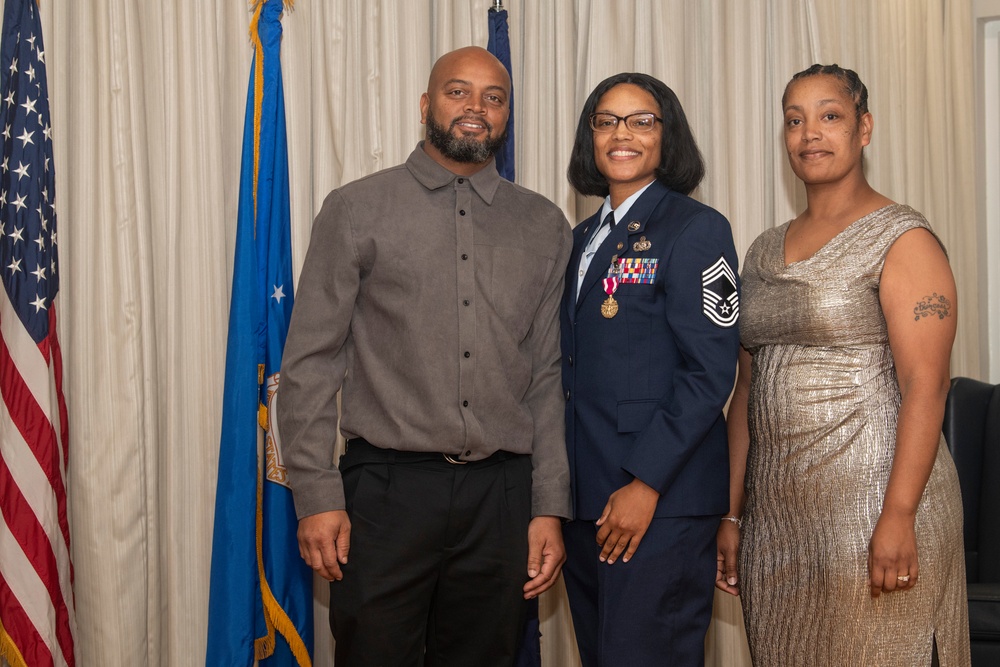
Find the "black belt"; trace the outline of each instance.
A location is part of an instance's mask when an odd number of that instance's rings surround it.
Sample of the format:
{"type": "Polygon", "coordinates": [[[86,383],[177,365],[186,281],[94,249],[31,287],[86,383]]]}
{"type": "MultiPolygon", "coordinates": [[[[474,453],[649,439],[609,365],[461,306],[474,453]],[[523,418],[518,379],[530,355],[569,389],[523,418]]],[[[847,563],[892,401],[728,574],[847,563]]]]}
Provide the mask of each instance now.
{"type": "Polygon", "coordinates": [[[355,463],[376,462],[401,463],[436,462],[444,461],[456,465],[478,465],[491,464],[521,457],[525,455],[499,450],[484,459],[472,461],[462,460],[453,455],[440,452],[429,452],[407,451],[376,447],[363,438],[354,438],[347,440],[347,449],[355,463]]]}

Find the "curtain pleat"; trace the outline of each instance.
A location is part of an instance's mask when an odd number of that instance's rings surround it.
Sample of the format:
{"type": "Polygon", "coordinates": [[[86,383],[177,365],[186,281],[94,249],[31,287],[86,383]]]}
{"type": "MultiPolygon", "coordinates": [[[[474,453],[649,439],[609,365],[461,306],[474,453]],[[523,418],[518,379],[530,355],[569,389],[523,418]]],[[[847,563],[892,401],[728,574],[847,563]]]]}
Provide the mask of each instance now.
{"type": "MultiPolygon", "coordinates": [[[[246,1],[79,0],[41,3],[52,105],[62,265],[61,328],[70,419],[70,503],[78,629],[78,665],[173,667],[204,664],[211,540],[243,120],[251,55],[246,1]]],[[[579,110],[599,80],[621,71],[644,71],[662,79],[678,93],[705,157],[708,176],[694,195],[729,217],[741,256],[760,232],[792,217],[804,207],[804,192],[787,166],[781,138],[780,97],[788,77],[816,61],[856,68],[869,87],[876,131],[865,156],[868,175],[875,188],[924,212],[947,246],[960,289],[959,330],[953,357],[953,374],[980,374],[973,146],[972,24],[970,3],[941,0],[619,0],[508,0],[516,100],[517,180],[557,202],[573,224],[594,212],[598,201],[576,195],[564,178],[579,110]]],[[[332,188],[403,161],[423,134],[418,105],[431,65],[441,53],[466,44],[486,45],[488,0],[298,0],[283,21],[282,61],[288,128],[293,254],[296,276],[303,260],[313,217],[332,188]]],[[[707,644],[708,665],[749,666],[738,600],[719,593],[707,644]]],[[[561,583],[541,600],[543,664],[560,667],[578,664],[564,588],[561,583]]],[[[316,665],[332,664],[326,583],[316,581],[316,665]]]]}

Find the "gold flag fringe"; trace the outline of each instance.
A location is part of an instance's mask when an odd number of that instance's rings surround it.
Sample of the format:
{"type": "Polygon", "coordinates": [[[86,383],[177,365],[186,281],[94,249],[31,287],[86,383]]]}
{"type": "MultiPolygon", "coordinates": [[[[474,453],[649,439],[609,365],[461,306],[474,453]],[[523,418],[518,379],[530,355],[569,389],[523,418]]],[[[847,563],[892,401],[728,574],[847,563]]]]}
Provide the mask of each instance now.
{"type": "MultiPolygon", "coordinates": [[[[258,408],[258,425],[267,432],[269,424],[268,409],[266,405],[262,403],[259,403],[258,408]]],[[[265,364],[258,364],[258,390],[265,380],[264,374],[265,372],[265,364]]]]}
{"type": "Polygon", "coordinates": [[[263,478],[262,471],[258,468],[257,487],[256,532],[256,544],[258,572],[266,620],[267,635],[254,640],[255,658],[259,660],[271,656],[275,649],[275,630],[282,633],[300,667],[313,667],[308,650],[294,624],[274,596],[266,579],[263,562],[262,545],[263,522],[262,517],[262,500],[263,478]]]}
{"type": "MultiPolygon", "coordinates": [[[[251,0],[250,7],[252,14],[249,29],[249,35],[254,51],[254,150],[253,177],[254,227],[254,238],[256,238],[257,200],[257,193],[259,174],[260,141],[263,89],[263,62],[264,58],[263,49],[258,30],[260,15],[266,0],[251,0]]],[[[294,0],[284,0],[284,7],[290,10],[294,7],[294,0]]]]}
{"type": "Polygon", "coordinates": [[[25,660],[23,656],[13,640],[6,631],[0,619],[0,657],[6,660],[10,667],[27,667],[25,660]]]}

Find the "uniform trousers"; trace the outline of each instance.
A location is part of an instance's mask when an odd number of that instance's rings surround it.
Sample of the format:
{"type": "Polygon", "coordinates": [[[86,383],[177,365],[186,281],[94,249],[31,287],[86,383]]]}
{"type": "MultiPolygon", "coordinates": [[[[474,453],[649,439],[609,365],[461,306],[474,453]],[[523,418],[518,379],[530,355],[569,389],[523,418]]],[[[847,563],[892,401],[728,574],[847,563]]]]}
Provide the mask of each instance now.
{"type": "Polygon", "coordinates": [[[574,627],[583,667],[614,667],[622,665],[633,667],[702,667],[704,663],[704,640],[711,617],[716,569],[716,536],[719,520],[717,516],[706,517],[654,518],[635,553],[627,563],[619,557],[612,566],[599,561],[600,547],[596,541],[597,527],[593,521],[574,520],[563,525],[563,534],[568,557],[563,569],[574,627]]]}
{"type": "Polygon", "coordinates": [[[498,452],[484,461],[454,464],[439,454],[379,449],[362,440],[351,440],[340,462],[351,529],[350,561],[342,567],[343,579],[331,583],[331,628],[336,641],[335,651],[337,667],[376,666],[397,667],[510,666],[515,661],[524,621],[523,585],[527,580],[527,533],[531,510],[531,462],[528,456],[498,452]]]}

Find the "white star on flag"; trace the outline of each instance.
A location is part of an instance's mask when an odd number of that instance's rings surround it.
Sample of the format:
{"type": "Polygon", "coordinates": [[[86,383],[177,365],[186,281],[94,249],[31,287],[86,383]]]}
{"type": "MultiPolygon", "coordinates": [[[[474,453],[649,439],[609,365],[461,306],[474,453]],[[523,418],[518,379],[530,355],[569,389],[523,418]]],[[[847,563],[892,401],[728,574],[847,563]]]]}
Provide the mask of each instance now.
{"type": "Polygon", "coordinates": [[[35,106],[37,99],[33,101],[30,97],[26,97],[26,102],[20,106],[26,109],[26,113],[37,113],[35,106]]]}

